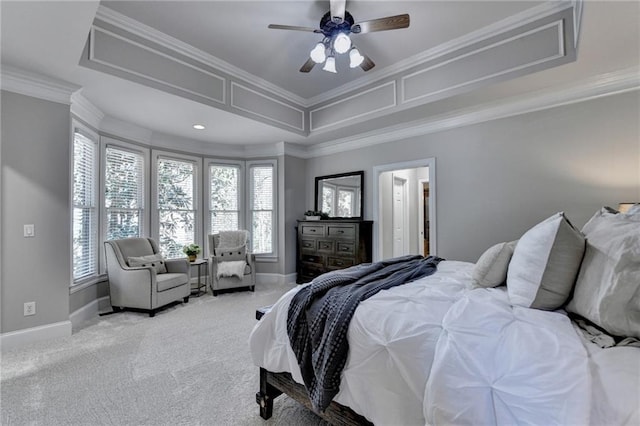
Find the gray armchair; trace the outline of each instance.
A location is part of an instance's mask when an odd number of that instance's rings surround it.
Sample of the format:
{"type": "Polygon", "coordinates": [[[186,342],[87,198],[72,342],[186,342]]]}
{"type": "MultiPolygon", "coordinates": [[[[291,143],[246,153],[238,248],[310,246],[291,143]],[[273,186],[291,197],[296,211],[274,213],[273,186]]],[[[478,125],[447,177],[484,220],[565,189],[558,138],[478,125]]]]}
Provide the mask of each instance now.
{"type": "Polygon", "coordinates": [[[135,308],[149,311],[149,316],[153,317],[158,309],[172,302],[182,299],[184,303],[188,303],[191,290],[189,264],[186,259],[174,259],[164,260],[155,241],[149,238],[128,238],[116,240],[106,241],[105,247],[111,304],[115,312],[125,308],[135,308]]]}
{"type": "Polygon", "coordinates": [[[210,274],[211,278],[210,282],[213,295],[217,297],[218,291],[245,287],[254,292],[255,287],[255,255],[249,252],[247,248],[248,237],[249,233],[245,230],[239,231],[223,231],[217,234],[208,234],[209,250],[211,261],[210,274]]]}

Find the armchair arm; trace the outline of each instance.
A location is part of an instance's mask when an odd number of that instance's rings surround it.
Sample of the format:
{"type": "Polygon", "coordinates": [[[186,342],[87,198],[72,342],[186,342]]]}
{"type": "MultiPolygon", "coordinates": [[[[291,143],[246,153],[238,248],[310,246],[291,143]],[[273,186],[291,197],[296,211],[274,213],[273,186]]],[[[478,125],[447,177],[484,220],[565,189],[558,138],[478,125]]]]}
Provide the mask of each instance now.
{"type": "Polygon", "coordinates": [[[165,263],[168,273],[182,273],[189,274],[189,267],[190,269],[189,261],[185,258],[179,258],[177,259],[169,259],[165,260],[165,263]]]}

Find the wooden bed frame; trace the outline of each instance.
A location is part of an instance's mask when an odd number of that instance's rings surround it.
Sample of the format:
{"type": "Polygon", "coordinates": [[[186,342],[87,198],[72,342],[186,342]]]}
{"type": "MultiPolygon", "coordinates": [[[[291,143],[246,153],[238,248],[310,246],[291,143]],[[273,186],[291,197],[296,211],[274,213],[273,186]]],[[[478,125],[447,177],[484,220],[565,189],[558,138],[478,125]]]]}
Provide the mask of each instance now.
{"type": "Polygon", "coordinates": [[[304,386],[295,382],[289,373],[273,373],[260,367],[260,391],[256,393],[256,401],[260,407],[260,415],[264,420],[268,419],[272,416],[273,408],[273,400],[280,395],[284,393],[300,403],[328,422],[335,426],[347,426],[374,425],[366,419],[349,408],[334,401],[332,401],[329,407],[323,412],[319,412],[313,409],[304,386]]]}
{"type": "MultiPolygon", "coordinates": [[[[271,418],[273,411],[273,400],[284,393],[309,409],[317,415],[335,426],[349,426],[374,425],[367,419],[345,406],[333,401],[324,412],[319,412],[314,409],[310,401],[305,387],[293,380],[291,374],[285,372],[281,373],[274,373],[260,367],[260,389],[256,394],[256,401],[260,407],[260,416],[265,420],[271,418]]],[[[268,306],[256,310],[256,319],[258,320],[272,307],[268,306]]]]}

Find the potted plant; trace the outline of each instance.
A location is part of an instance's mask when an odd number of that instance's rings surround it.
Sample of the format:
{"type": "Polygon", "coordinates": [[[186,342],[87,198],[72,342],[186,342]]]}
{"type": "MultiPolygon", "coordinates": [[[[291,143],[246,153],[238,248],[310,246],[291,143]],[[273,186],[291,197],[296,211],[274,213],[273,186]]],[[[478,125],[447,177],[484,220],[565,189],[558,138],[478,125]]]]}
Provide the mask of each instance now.
{"type": "Polygon", "coordinates": [[[316,220],[325,219],[329,217],[327,213],[324,213],[320,211],[309,210],[304,213],[306,221],[307,220],[316,220]]]}
{"type": "Polygon", "coordinates": [[[194,262],[195,261],[197,256],[201,251],[201,250],[200,246],[194,243],[190,244],[183,247],[183,251],[188,257],[190,262],[194,262]]]}

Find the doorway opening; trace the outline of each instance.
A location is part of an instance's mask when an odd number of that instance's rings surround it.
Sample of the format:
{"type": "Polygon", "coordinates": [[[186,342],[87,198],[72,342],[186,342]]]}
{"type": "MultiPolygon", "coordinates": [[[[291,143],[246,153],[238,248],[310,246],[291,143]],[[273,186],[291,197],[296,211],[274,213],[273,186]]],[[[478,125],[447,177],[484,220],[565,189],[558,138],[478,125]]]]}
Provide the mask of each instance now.
{"type": "Polygon", "coordinates": [[[408,254],[435,255],[436,250],[435,219],[435,159],[431,158],[416,161],[383,165],[374,167],[373,182],[373,210],[374,228],[373,257],[375,261],[408,254]]]}

